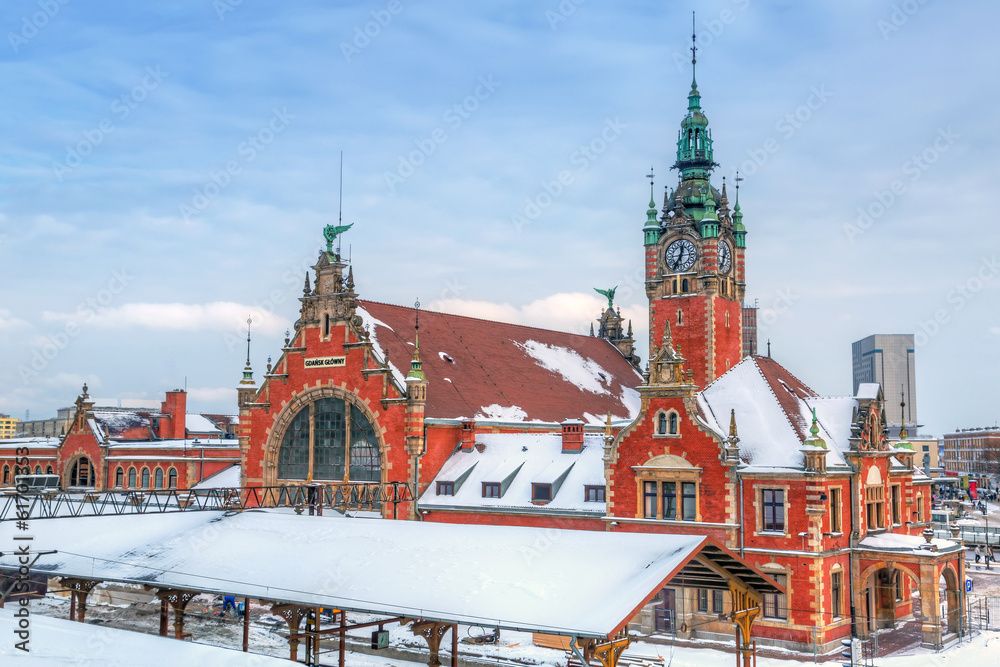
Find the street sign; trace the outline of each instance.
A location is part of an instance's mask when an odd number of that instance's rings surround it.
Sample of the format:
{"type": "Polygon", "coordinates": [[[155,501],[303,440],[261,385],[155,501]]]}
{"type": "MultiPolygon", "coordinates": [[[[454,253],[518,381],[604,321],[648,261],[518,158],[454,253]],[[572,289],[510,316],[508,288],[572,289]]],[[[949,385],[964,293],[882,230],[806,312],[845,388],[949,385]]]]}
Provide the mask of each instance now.
{"type": "Polygon", "coordinates": [[[972,592],[973,588],[973,582],[970,577],[970,579],[966,579],[966,592],[972,592]]]}

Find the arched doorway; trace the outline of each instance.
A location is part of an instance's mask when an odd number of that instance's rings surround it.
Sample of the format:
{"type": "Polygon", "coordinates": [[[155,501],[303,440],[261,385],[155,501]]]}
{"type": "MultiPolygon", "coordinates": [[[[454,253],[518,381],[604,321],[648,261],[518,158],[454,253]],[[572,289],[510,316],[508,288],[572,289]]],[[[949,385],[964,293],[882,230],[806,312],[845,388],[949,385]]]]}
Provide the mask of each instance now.
{"type": "Polygon", "coordinates": [[[942,632],[946,635],[959,633],[960,628],[960,619],[961,611],[958,579],[951,567],[946,567],[942,571],[939,581],[942,632]]]}
{"type": "Polygon", "coordinates": [[[92,464],[87,457],[82,456],[73,460],[70,465],[68,480],[68,487],[93,487],[95,483],[92,464]]]}

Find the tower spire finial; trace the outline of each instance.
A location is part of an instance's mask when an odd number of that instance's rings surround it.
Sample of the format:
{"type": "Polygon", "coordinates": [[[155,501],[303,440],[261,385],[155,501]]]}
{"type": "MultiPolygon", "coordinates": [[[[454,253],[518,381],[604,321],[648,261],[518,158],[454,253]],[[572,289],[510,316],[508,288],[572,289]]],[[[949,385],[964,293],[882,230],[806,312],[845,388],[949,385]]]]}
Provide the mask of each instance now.
{"type": "Polygon", "coordinates": [[[901,401],[900,405],[901,409],[901,421],[900,440],[905,442],[907,440],[908,434],[905,427],[905,391],[903,385],[901,385],[901,401]]]}
{"type": "Polygon", "coordinates": [[[692,55],[692,90],[696,90],[697,86],[696,81],[696,50],[697,52],[696,37],[695,12],[692,10],[692,45],[691,49],[692,55]]]}
{"type": "Polygon", "coordinates": [[[414,354],[411,363],[411,368],[406,380],[414,379],[424,380],[425,376],[422,370],[422,363],[419,356],[419,315],[420,303],[418,298],[414,303],[415,315],[415,326],[414,354]]]}
{"type": "Polygon", "coordinates": [[[243,373],[243,378],[240,383],[242,385],[250,385],[254,384],[250,360],[251,328],[253,318],[248,316],[247,323],[247,353],[246,364],[243,373]]]}

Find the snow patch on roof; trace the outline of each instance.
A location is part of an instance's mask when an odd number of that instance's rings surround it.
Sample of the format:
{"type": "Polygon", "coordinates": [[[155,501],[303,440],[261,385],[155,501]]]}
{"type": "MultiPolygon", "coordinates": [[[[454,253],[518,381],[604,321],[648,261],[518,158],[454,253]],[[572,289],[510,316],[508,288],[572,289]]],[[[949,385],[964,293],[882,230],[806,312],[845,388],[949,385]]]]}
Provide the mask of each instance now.
{"type": "Polygon", "coordinates": [[[195,433],[200,434],[221,434],[222,432],[213,422],[202,415],[198,414],[185,414],[185,428],[189,434],[195,433]]]}
{"type": "Polygon", "coordinates": [[[558,374],[566,381],[585,391],[598,395],[611,393],[608,389],[614,377],[591,359],[584,359],[574,350],[564,347],[549,345],[533,340],[527,340],[523,344],[515,342],[515,344],[533,358],[539,366],[558,374]]]}
{"type": "Polygon", "coordinates": [[[876,399],[881,386],[877,383],[860,383],[856,394],[856,398],[861,399],[876,399]]]}
{"type": "MultiPolygon", "coordinates": [[[[359,305],[356,309],[356,315],[360,316],[367,327],[370,341],[379,360],[385,361],[387,358],[387,354],[379,343],[376,333],[376,327],[380,326],[390,331],[394,331],[389,325],[373,316],[366,310],[359,305]]],[[[397,384],[401,387],[405,387],[405,376],[390,360],[388,365],[397,384]]]]}
{"type": "Polygon", "coordinates": [[[523,409],[517,406],[504,406],[494,403],[489,406],[485,406],[480,409],[473,418],[477,420],[509,421],[514,422],[522,422],[526,420],[527,414],[523,409]]]}
{"type": "Polygon", "coordinates": [[[147,428],[151,425],[149,419],[135,412],[123,410],[117,411],[103,410],[99,411],[95,410],[94,415],[97,422],[104,431],[107,437],[116,437],[132,429],[139,428],[147,428]]]}

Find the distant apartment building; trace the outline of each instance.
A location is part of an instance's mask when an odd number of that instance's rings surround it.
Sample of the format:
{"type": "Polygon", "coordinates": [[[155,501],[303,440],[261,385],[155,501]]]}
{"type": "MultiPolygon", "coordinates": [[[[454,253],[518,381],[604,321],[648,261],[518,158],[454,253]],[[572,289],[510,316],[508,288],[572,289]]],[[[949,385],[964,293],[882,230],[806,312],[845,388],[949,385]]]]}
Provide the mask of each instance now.
{"type": "Polygon", "coordinates": [[[852,343],[853,389],[855,394],[862,383],[877,383],[881,385],[885,399],[887,424],[890,438],[898,438],[901,425],[905,424],[909,436],[917,436],[918,430],[914,353],[915,347],[913,334],[876,334],[852,343]]]}
{"type": "Polygon", "coordinates": [[[741,325],[742,323],[742,357],[757,355],[758,346],[758,337],[757,320],[758,306],[755,304],[751,305],[744,303],[742,306],[741,325]]]}
{"type": "Polygon", "coordinates": [[[8,439],[14,437],[18,421],[16,418],[12,418],[8,415],[0,414],[0,439],[8,439]]]}
{"type": "Polygon", "coordinates": [[[956,432],[944,435],[941,454],[941,459],[944,469],[948,472],[957,473],[961,476],[968,476],[975,479],[984,479],[1000,475],[1000,426],[959,429],[956,432]]]}

